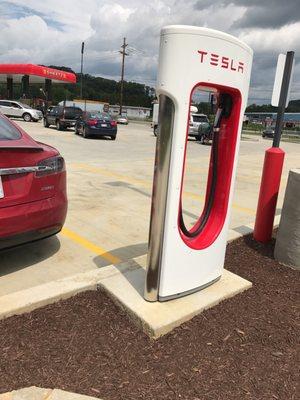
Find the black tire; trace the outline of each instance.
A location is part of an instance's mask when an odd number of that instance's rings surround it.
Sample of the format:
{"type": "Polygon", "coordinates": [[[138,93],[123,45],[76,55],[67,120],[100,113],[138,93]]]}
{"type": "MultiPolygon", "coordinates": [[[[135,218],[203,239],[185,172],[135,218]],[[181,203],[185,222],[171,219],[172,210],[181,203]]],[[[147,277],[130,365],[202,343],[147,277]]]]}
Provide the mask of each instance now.
{"type": "Polygon", "coordinates": [[[153,132],[155,137],[157,137],[158,131],[158,126],[156,126],[158,125],[154,126],[153,132]]]}
{"type": "Polygon", "coordinates": [[[59,120],[57,120],[56,123],[56,129],[60,131],[64,129],[63,128],[59,120]]]}
{"type": "Polygon", "coordinates": [[[116,140],[116,135],[112,135],[111,138],[111,140],[116,140]]]}
{"type": "Polygon", "coordinates": [[[48,128],[49,126],[49,124],[46,118],[43,119],[43,124],[45,128],[48,128]]]}
{"type": "Polygon", "coordinates": [[[89,136],[86,131],[86,127],[83,127],[83,131],[82,135],[86,140],[89,136]]]}
{"type": "Polygon", "coordinates": [[[197,141],[201,141],[201,139],[203,135],[197,135],[199,136],[195,136],[195,140],[197,141]]]}
{"type": "Polygon", "coordinates": [[[26,122],[30,122],[32,119],[31,115],[28,113],[24,113],[22,116],[24,121],[26,122]]]}

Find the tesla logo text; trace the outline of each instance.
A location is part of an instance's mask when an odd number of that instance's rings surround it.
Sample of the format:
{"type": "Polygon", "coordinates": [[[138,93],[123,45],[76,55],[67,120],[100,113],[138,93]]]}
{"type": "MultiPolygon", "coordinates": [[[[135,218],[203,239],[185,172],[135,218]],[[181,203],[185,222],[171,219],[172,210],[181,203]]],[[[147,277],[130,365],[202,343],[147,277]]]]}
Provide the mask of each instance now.
{"type": "Polygon", "coordinates": [[[46,191],[55,189],[54,188],[54,186],[52,185],[50,186],[45,186],[41,188],[41,191],[46,191]]]}
{"type": "Polygon", "coordinates": [[[236,61],[228,57],[219,55],[214,53],[209,53],[205,51],[199,50],[198,51],[198,52],[200,56],[200,61],[201,63],[208,62],[211,64],[210,65],[242,73],[244,73],[244,63],[240,61],[236,61]]]}

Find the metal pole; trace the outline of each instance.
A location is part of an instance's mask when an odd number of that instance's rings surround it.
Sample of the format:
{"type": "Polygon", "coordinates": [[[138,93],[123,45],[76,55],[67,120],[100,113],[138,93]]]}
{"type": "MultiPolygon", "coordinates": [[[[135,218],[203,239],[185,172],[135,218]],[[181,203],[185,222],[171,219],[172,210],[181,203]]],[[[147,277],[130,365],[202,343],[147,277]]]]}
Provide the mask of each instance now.
{"type": "Polygon", "coordinates": [[[128,44],[126,44],[126,39],[124,36],[123,41],[122,49],[120,52],[122,56],[122,61],[121,74],[121,78],[120,97],[120,115],[122,115],[123,99],[124,80],[125,59],[125,56],[129,55],[126,52],[126,46],[127,48],[128,44]]]}
{"type": "Polygon", "coordinates": [[[292,51],[287,52],[283,76],[279,100],[273,147],[266,150],[262,175],[254,229],[253,236],[255,240],[260,242],[265,243],[271,240],[272,236],[278,196],[282,172],[285,154],[283,150],[279,148],[284,117],[293,63],[294,52],[292,51]]]}
{"type": "Polygon", "coordinates": [[[284,116],[289,88],[292,69],[294,56],[294,51],[287,52],[283,76],[279,101],[277,115],[275,131],[273,143],[272,147],[279,147],[284,119],[284,116]]]}
{"type": "Polygon", "coordinates": [[[84,46],[84,42],[82,42],[81,51],[81,78],[80,93],[80,97],[82,100],[83,96],[83,62],[84,46]]]}

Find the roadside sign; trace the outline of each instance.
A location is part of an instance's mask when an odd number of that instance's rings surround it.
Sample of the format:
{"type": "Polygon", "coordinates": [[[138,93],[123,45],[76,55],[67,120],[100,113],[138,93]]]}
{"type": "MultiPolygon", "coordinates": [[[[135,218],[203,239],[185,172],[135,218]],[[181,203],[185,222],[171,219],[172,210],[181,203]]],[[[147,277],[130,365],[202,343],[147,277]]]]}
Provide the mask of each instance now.
{"type": "MultiPolygon", "coordinates": [[[[279,54],[277,64],[276,72],[273,90],[272,98],[271,102],[272,106],[277,107],[279,106],[279,102],[283,78],[286,59],[286,55],[284,54],[279,54]]],[[[292,79],[290,79],[285,107],[286,108],[288,107],[290,94],[291,82],[292,79]]],[[[294,65],[294,59],[293,61],[291,74],[290,76],[292,77],[294,65]]]]}

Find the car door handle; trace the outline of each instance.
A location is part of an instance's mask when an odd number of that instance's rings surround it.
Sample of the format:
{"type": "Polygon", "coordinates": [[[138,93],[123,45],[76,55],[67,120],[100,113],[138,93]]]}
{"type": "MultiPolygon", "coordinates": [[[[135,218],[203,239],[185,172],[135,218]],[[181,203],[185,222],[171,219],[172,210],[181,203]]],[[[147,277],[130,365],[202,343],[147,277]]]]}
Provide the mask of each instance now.
{"type": "Polygon", "coordinates": [[[11,175],[29,173],[34,172],[38,172],[49,171],[53,170],[53,168],[49,166],[32,166],[30,167],[26,167],[6,168],[0,168],[0,176],[11,175]]]}

